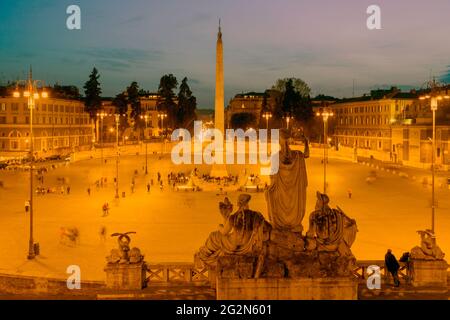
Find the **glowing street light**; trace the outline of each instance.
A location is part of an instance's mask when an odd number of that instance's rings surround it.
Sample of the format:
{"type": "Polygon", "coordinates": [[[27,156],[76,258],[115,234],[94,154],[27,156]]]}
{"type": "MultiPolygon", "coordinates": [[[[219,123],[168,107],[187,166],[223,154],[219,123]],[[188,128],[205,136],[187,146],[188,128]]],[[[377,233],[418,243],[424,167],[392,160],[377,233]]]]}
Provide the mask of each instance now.
{"type": "Polygon", "coordinates": [[[328,146],[329,142],[328,137],[328,118],[334,116],[333,112],[325,109],[324,109],[319,112],[317,112],[315,116],[322,117],[324,130],[324,137],[323,141],[324,147],[323,153],[324,177],[324,192],[326,195],[327,187],[326,176],[327,172],[328,150],[328,146]]]}
{"type": "Polygon", "coordinates": [[[19,90],[19,84],[21,83],[25,85],[25,88],[21,95],[27,99],[27,104],[30,114],[30,135],[29,139],[30,153],[30,188],[29,192],[30,202],[30,227],[29,242],[28,259],[34,259],[38,253],[34,242],[33,235],[33,216],[34,212],[33,195],[34,194],[33,179],[34,142],[33,135],[33,111],[35,107],[35,100],[42,98],[47,98],[48,94],[45,90],[43,81],[37,80],[33,80],[32,75],[32,71],[30,67],[29,76],[27,80],[20,80],[17,82],[16,89],[13,93],[13,98],[20,98],[21,94],[19,90]],[[38,88],[39,82],[42,88],[40,92],[38,88]]]}
{"type": "Polygon", "coordinates": [[[97,117],[100,117],[101,121],[100,130],[100,139],[101,157],[101,162],[103,166],[103,119],[106,115],[107,117],[107,113],[102,111],[103,112],[97,113],[97,117]]]}
{"type": "Polygon", "coordinates": [[[115,195],[115,199],[119,199],[119,128],[120,114],[115,114],[116,135],[116,168],[115,195]]]}
{"type": "Polygon", "coordinates": [[[147,176],[148,172],[148,156],[147,143],[145,134],[147,131],[148,116],[146,113],[143,117],[141,114],[140,118],[143,119],[144,119],[145,123],[144,141],[145,145],[145,173],[147,176]]]}
{"type": "Polygon", "coordinates": [[[436,150],[436,116],[435,116],[438,106],[438,101],[445,99],[450,99],[450,95],[439,95],[435,81],[433,81],[431,85],[431,93],[426,95],[420,96],[419,99],[424,100],[430,99],[430,105],[432,112],[432,162],[431,166],[432,176],[432,183],[431,218],[431,229],[434,234],[435,231],[435,211],[436,207],[435,194],[435,172],[436,150]]]}
{"type": "Polygon", "coordinates": [[[273,117],[272,116],[271,112],[266,111],[266,112],[263,113],[263,118],[267,119],[266,120],[266,129],[268,130],[269,123],[269,119],[273,117]]]}
{"type": "Polygon", "coordinates": [[[286,129],[289,129],[289,124],[292,119],[293,119],[293,117],[289,115],[287,115],[284,117],[286,121],[286,129]]]}
{"type": "Polygon", "coordinates": [[[164,131],[164,127],[163,122],[164,124],[164,119],[167,118],[167,113],[163,112],[159,113],[158,114],[158,118],[162,119],[161,120],[161,127],[163,133],[164,131]]]}

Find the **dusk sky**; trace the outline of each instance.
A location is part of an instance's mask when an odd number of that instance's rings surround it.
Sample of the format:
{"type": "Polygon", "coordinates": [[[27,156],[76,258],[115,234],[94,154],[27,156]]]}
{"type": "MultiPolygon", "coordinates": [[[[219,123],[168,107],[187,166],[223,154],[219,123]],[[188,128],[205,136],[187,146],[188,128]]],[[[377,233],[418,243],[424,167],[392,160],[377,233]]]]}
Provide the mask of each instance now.
{"type": "Polygon", "coordinates": [[[356,84],[356,94],[362,94],[374,88],[396,85],[404,88],[421,87],[432,75],[450,83],[448,72],[450,61],[450,0],[421,1],[411,0],[368,1],[364,0],[343,1],[329,0],[220,0],[131,0],[127,1],[109,0],[40,0],[36,1],[14,0],[0,0],[0,82],[26,77],[27,66],[32,65],[35,77],[50,83],[73,84],[81,89],[94,65],[100,70],[103,95],[114,96],[135,80],[144,89],[156,92],[161,75],[172,72],[180,80],[186,75],[201,108],[212,108],[214,99],[215,61],[215,46],[219,16],[222,21],[226,102],[237,93],[263,90],[270,87],[277,78],[296,76],[306,81],[313,90],[313,95],[321,93],[343,97],[352,95],[353,79],[356,84]],[[81,7],[81,30],[67,30],[66,25],[66,9],[71,3],[81,7]],[[366,26],[367,7],[374,3],[381,7],[381,30],[368,30],[366,26]]]}

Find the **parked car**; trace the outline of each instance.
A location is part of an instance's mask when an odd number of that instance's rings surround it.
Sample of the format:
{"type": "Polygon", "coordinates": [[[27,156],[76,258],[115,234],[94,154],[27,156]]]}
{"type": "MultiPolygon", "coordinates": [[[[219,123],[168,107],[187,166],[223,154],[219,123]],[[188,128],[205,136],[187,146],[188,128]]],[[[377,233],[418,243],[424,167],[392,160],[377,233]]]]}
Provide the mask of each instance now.
{"type": "Polygon", "coordinates": [[[6,162],[0,162],[0,169],[6,169],[8,167],[8,163],[6,162]]]}

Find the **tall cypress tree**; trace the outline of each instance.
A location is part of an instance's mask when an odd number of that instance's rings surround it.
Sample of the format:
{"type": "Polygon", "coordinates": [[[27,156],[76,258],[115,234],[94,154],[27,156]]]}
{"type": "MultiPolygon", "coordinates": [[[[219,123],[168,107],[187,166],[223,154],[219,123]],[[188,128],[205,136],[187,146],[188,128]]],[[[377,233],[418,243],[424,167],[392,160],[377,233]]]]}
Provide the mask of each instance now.
{"type": "Polygon", "coordinates": [[[131,116],[135,121],[137,123],[142,112],[139,94],[139,85],[134,80],[127,89],[128,103],[130,104],[131,108],[131,116]]]}
{"type": "Polygon", "coordinates": [[[161,77],[159,86],[158,91],[159,96],[158,98],[157,107],[158,111],[162,111],[167,113],[167,122],[170,126],[174,127],[176,121],[177,113],[175,99],[175,95],[174,90],[178,87],[178,82],[176,78],[173,74],[168,74],[170,75],[165,75],[161,77]]]}
{"type": "Polygon", "coordinates": [[[177,120],[177,125],[184,128],[190,125],[195,118],[195,112],[197,104],[196,97],[192,95],[192,92],[187,82],[188,80],[186,76],[182,81],[180,85],[178,97],[177,120]]]}
{"type": "Polygon", "coordinates": [[[97,112],[101,107],[101,98],[100,96],[102,92],[99,81],[100,76],[97,69],[94,67],[89,77],[89,80],[85,83],[84,87],[85,97],[84,101],[85,105],[85,111],[89,113],[91,119],[95,119],[97,112]]]}

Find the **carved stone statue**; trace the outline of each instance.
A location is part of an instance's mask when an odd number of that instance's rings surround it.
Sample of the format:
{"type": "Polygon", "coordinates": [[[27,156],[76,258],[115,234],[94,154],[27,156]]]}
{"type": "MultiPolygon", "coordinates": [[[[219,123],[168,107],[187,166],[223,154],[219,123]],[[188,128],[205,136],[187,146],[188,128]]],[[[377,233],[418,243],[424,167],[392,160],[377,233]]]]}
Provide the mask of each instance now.
{"type": "Polygon", "coordinates": [[[107,258],[108,263],[113,263],[111,264],[118,263],[122,264],[129,263],[138,263],[143,261],[143,256],[138,248],[135,247],[131,249],[129,245],[131,241],[129,234],[134,234],[137,232],[127,232],[125,233],[114,233],[110,236],[113,237],[118,236],[118,243],[119,249],[112,249],[110,254],[107,258]]]}
{"type": "Polygon", "coordinates": [[[329,207],[329,197],[325,194],[317,192],[317,199],[315,211],[311,213],[309,223],[309,229],[307,233],[307,250],[312,250],[316,249],[320,252],[325,251],[329,252],[338,251],[340,256],[352,256],[350,248],[356,237],[357,230],[356,221],[347,217],[343,211],[339,208],[333,209],[329,207]]]}
{"type": "Polygon", "coordinates": [[[290,136],[288,130],[280,130],[280,140],[279,163],[278,172],[271,177],[271,184],[265,194],[268,208],[269,219],[273,227],[282,230],[301,233],[303,229],[302,224],[302,220],[305,214],[306,203],[307,175],[305,161],[309,156],[309,146],[308,141],[304,135],[303,136],[305,147],[304,152],[290,150],[289,145],[290,136]]]}
{"type": "Polygon", "coordinates": [[[414,247],[411,251],[410,255],[411,259],[426,260],[442,260],[445,254],[442,251],[436,244],[436,238],[434,234],[431,230],[428,229],[423,231],[421,230],[417,231],[421,238],[421,245],[414,247]]]}
{"type": "Polygon", "coordinates": [[[220,211],[224,219],[224,223],[219,226],[219,230],[211,233],[206,241],[205,245],[201,247],[197,255],[198,258],[209,267],[215,268],[220,257],[226,256],[257,257],[258,262],[256,268],[251,277],[258,277],[264,261],[265,250],[264,243],[268,239],[271,226],[264,218],[261,213],[249,209],[249,203],[251,196],[247,194],[240,194],[238,201],[238,210],[233,214],[233,206],[227,197],[219,205],[220,211]]]}

